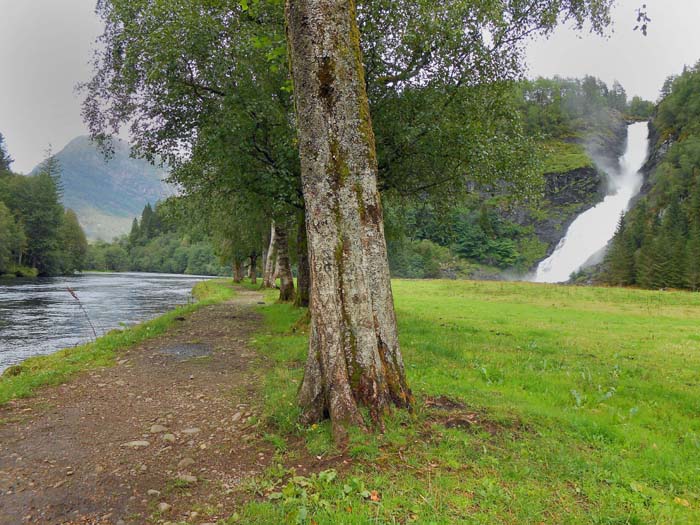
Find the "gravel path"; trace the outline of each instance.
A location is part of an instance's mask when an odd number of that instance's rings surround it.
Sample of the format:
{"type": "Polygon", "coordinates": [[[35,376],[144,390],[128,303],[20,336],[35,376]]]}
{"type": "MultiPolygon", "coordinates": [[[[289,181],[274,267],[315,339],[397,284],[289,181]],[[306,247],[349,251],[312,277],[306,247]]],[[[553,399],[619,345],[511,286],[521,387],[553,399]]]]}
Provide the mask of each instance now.
{"type": "Polygon", "coordinates": [[[0,524],[135,524],[167,522],[213,523],[232,514],[240,502],[240,481],[262,472],[270,463],[272,449],[256,437],[256,415],[261,401],[256,391],[266,360],[245,344],[262,321],[254,308],[262,295],[241,289],[232,301],[198,310],[181,321],[165,335],[143,343],[119,355],[117,367],[86,372],[65,385],[44,389],[33,398],[12,402],[0,408],[0,522],[0,524]]]}

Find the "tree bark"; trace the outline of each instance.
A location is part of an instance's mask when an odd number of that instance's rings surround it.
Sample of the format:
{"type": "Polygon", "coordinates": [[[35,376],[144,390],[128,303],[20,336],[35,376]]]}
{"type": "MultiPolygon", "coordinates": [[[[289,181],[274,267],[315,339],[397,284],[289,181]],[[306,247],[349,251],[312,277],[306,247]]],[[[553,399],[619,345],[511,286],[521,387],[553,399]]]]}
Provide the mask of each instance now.
{"type": "Polygon", "coordinates": [[[294,282],[290,262],[288,240],[288,233],[285,227],[277,229],[276,233],[277,243],[277,273],[280,279],[280,293],[279,300],[285,302],[294,300],[294,282]]]}
{"type": "Polygon", "coordinates": [[[277,238],[275,221],[272,219],[271,224],[270,239],[266,257],[264,263],[263,286],[267,288],[271,288],[275,286],[275,282],[274,271],[277,259],[277,238]]]}
{"type": "Polygon", "coordinates": [[[253,285],[257,284],[257,261],[258,257],[257,253],[252,253],[249,257],[250,261],[249,272],[249,276],[250,280],[253,285]]]}
{"type": "Polygon", "coordinates": [[[359,407],[366,406],[375,425],[381,423],[381,415],[392,405],[411,407],[413,397],[406,381],[398,340],[383,225],[383,215],[377,185],[377,165],[374,139],[365,84],[354,0],[287,0],[288,41],[298,120],[302,181],[305,204],[311,280],[311,323],[310,344],[304,379],[298,395],[304,422],[311,423],[330,416],[336,441],[344,443],[348,425],[365,425],[359,407]]]}
{"type": "Polygon", "coordinates": [[[239,259],[235,259],[233,262],[233,279],[235,283],[241,283],[243,279],[244,269],[243,267],[244,265],[243,261],[239,259]]]}
{"type": "Polygon", "coordinates": [[[305,215],[302,214],[298,223],[297,240],[297,291],[294,304],[298,307],[309,307],[310,282],[310,274],[308,254],[308,247],[305,220],[305,215]]]}

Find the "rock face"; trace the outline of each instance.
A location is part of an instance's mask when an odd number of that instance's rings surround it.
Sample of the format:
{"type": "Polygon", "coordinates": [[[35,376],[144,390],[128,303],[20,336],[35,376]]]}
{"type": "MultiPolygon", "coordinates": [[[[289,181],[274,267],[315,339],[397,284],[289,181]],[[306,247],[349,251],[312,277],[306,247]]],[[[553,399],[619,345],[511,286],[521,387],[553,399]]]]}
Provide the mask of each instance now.
{"type": "Polygon", "coordinates": [[[535,219],[531,222],[538,238],[548,244],[547,257],[553,252],[559,242],[565,235],[568,228],[576,217],[602,200],[605,194],[605,176],[596,168],[591,167],[578,169],[568,172],[559,174],[555,173],[545,175],[546,181],[545,200],[548,213],[546,218],[539,220],[535,219]]]}

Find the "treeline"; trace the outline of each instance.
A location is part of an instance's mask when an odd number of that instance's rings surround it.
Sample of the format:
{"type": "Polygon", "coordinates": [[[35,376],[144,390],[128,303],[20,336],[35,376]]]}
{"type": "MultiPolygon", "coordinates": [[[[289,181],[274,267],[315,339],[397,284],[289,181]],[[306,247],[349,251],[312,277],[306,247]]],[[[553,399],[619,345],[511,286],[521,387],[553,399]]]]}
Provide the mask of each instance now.
{"type": "Polygon", "coordinates": [[[48,276],[73,273],[84,269],[87,246],[86,238],[74,212],[61,206],[60,165],[50,154],[35,176],[16,175],[10,171],[12,160],[4,146],[4,139],[0,134],[0,275],[35,276],[48,276]]]}
{"type": "Polygon", "coordinates": [[[652,121],[652,135],[656,140],[651,146],[656,154],[661,156],[647,183],[649,191],[621,220],[605,261],[602,280],[613,285],[634,285],[649,289],[672,288],[700,289],[700,62],[692,68],[686,69],[680,76],[669,78],[664,85],[663,96],[652,121]]]}
{"type": "Polygon", "coordinates": [[[91,270],[104,271],[129,271],[205,275],[222,275],[229,274],[231,270],[222,266],[219,258],[214,252],[211,241],[202,233],[191,227],[187,222],[174,220],[168,212],[168,202],[152,207],[149,203],[144,207],[140,219],[135,218],[130,233],[109,243],[102,241],[97,241],[89,246],[86,261],[86,267],[91,270]]]}

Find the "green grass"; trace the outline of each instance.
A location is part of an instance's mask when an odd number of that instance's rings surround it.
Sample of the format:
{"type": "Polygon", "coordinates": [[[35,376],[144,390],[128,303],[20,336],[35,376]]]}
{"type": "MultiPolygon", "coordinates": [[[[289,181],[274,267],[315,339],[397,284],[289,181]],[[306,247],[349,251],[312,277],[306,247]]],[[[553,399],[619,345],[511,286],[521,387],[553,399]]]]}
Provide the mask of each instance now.
{"type": "Polygon", "coordinates": [[[557,141],[549,141],[544,146],[545,156],[543,165],[544,173],[565,173],[576,169],[592,167],[595,165],[580,144],[557,141]]]}
{"type": "MultiPolygon", "coordinates": [[[[396,412],[388,418],[385,434],[354,434],[348,453],[356,459],[350,471],[329,482],[308,478],[292,481],[278,472],[267,477],[267,491],[275,499],[247,504],[229,523],[334,523],[615,524],[700,524],[700,294],[512,283],[398,280],[394,284],[401,339],[409,380],[418,400],[415,414],[396,412]],[[467,406],[451,414],[424,404],[432,396],[446,396],[467,406]],[[446,419],[462,416],[473,418],[477,423],[463,428],[447,428],[446,419]],[[373,501],[352,487],[376,490],[381,501],[373,501]]],[[[266,332],[255,337],[255,344],[275,362],[264,386],[269,440],[273,440],[283,459],[285,447],[278,440],[304,437],[308,450],[316,455],[333,453],[328,424],[303,429],[296,424],[295,394],[303,372],[307,341],[305,334],[289,330],[304,313],[275,303],[272,293],[262,310],[267,321],[266,332]]]]}
{"type": "Polygon", "coordinates": [[[175,322],[175,318],[190,313],[203,306],[225,301],[233,296],[234,290],[223,280],[210,280],[197,283],[193,289],[193,295],[199,301],[193,304],[181,306],[157,318],[124,330],[114,330],[93,342],[60,351],[49,355],[36,357],[25,360],[22,364],[9,368],[0,379],[0,405],[12,399],[26,397],[32,394],[39,387],[63,383],[76,373],[84,370],[112,365],[117,354],[122,351],[145,340],[164,334],[175,322]]]}

